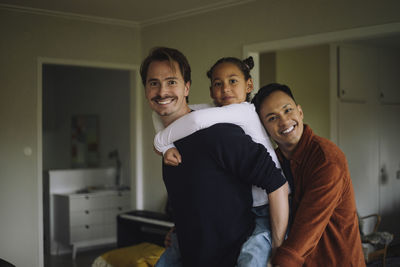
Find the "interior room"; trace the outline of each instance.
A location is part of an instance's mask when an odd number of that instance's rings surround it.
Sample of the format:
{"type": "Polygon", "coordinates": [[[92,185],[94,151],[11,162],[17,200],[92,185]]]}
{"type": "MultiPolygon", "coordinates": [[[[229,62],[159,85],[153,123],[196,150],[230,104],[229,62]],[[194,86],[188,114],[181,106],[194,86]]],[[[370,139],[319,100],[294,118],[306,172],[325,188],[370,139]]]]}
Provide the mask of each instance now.
{"type": "MultiPolygon", "coordinates": [[[[308,0],[304,2],[251,0],[187,1],[132,3],[99,1],[94,8],[81,3],[63,2],[0,0],[0,86],[0,124],[0,211],[0,257],[17,266],[49,266],[48,257],[53,254],[68,261],[67,266],[75,266],[80,259],[85,267],[102,253],[116,245],[116,229],[99,243],[79,243],[82,247],[52,245],[51,226],[53,205],[61,205],[70,191],[85,189],[85,193],[100,194],[112,200],[114,190],[124,189],[122,210],[144,210],[154,212],[165,212],[166,192],[162,179],[161,158],[153,152],[154,131],[149,107],[146,102],[139,74],[140,63],[152,47],[165,46],[177,48],[187,56],[192,68],[192,84],[189,103],[210,103],[209,82],[205,73],[218,58],[228,56],[243,58],[252,55],[256,64],[252,74],[257,88],[270,82],[282,82],[291,86],[306,115],[305,122],[311,125],[316,133],[333,141],[344,151],[348,160],[360,216],[379,214],[382,219],[379,229],[395,234],[390,248],[400,245],[400,198],[397,193],[400,186],[400,144],[396,135],[400,126],[397,116],[400,106],[399,88],[400,18],[398,1],[322,1],[308,0]],[[79,150],[73,137],[77,122],[86,117],[86,125],[94,125],[95,141],[90,150],[79,150]],[[63,177],[74,175],[77,183],[65,182],[63,177]],[[97,192],[98,186],[109,187],[106,194],[97,192]],[[87,260],[84,255],[93,250],[100,249],[87,260]],[[52,183],[49,173],[57,174],[52,183]],[[362,74],[351,72],[362,68],[362,74]],[[53,204],[50,190],[55,198],[53,204]]],[[[114,223],[117,215],[110,213],[110,217],[114,223]]]]}
{"type": "MultiPolygon", "coordinates": [[[[70,178],[68,187],[63,184],[58,184],[56,180],[62,181],[61,173],[54,170],[83,169],[93,169],[110,174],[103,183],[84,184],[92,187],[105,185],[129,188],[131,175],[129,142],[130,71],[126,70],[47,64],[42,65],[43,103],[43,170],[45,174],[43,181],[44,211],[44,247],[48,254],[56,254],[56,247],[60,254],[62,244],[54,244],[55,226],[53,200],[52,195],[72,191],[70,178]]],[[[76,190],[82,190],[81,185],[76,184],[76,190]]],[[[92,179],[99,180],[99,176],[92,179]]],[[[68,246],[64,250],[68,251],[68,246]]],[[[92,175],[88,173],[84,175],[92,175]]]]}

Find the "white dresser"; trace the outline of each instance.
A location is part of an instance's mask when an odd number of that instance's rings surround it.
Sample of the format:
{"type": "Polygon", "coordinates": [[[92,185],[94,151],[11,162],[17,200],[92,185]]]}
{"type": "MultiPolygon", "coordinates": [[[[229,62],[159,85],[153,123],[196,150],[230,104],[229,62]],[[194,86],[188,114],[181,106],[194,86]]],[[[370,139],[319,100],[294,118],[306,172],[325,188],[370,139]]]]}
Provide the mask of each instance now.
{"type": "Polygon", "coordinates": [[[102,191],[88,193],[58,194],[54,194],[54,237],[56,241],[62,244],[74,246],[72,255],[74,259],[79,248],[116,242],[116,222],[117,214],[130,210],[130,190],[119,191],[110,190],[102,191]]]}

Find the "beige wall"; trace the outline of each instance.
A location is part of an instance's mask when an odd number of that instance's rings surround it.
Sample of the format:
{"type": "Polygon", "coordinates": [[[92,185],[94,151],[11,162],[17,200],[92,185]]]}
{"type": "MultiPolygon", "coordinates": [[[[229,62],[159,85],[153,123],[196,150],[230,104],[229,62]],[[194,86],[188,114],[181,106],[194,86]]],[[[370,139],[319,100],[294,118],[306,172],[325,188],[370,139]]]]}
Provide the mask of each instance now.
{"type": "MultiPolygon", "coordinates": [[[[246,4],[161,24],[146,27],[140,30],[116,26],[8,11],[0,9],[0,126],[0,212],[0,248],[1,256],[10,260],[17,266],[39,266],[40,222],[39,205],[40,195],[38,171],[39,160],[38,155],[38,115],[37,60],[38,56],[82,60],[134,64],[139,64],[142,57],[153,46],[165,45],[178,48],[186,54],[193,67],[193,83],[191,95],[191,103],[209,102],[208,85],[205,72],[216,59],[222,56],[233,56],[242,57],[243,45],[320,33],[395,22],[400,22],[399,4],[398,0],[389,0],[382,2],[373,0],[361,1],[321,1],[317,0],[299,1],[268,1],[260,0],[246,4]],[[23,152],[25,147],[31,147],[33,152],[32,156],[25,156],[23,152]]],[[[145,208],[156,210],[162,207],[161,201],[166,193],[161,181],[160,159],[152,151],[152,138],[153,134],[149,108],[144,104],[143,119],[144,203],[145,208]]],[[[299,99],[303,98],[302,93],[296,94],[299,99]]],[[[326,126],[322,126],[322,131],[326,131],[326,126]]]]}
{"type": "Polygon", "coordinates": [[[38,57],[42,57],[124,64],[140,64],[140,32],[134,29],[79,21],[0,10],[0,67],[0,180],[0,257],[7,259],[17,266],[39,266],[39,243],[43,238],[39,230],[41,221],[40,206],[41,193],[40,184],[41,179],[38,175],[38,165],[41,161],[38,157],[38,132],[41,127],[38,123],[38,90],[37,86],[38,68],[38,57]],[[23,153],[26,147],[31,148],[32,154],[27,156],[23,153]]]}
{"type": "MultiPolygon", "coordinates": [[[[263,53],[259,55],[259,65],[260,65],[259,69],[260,89],[263,85],[264,86],[271,83],[276,82],[276,53],[274,52],[269,52],[267,53],[263,53]]],[[[256,90],[259,89],[259,88],[256,88],[256,90]]]]}
{"type": "Polygon", "coordinates": [[[208,82],[204,72],[219,58],[223,56],[233,56],[242,57],[242,50],[244,45],[321,33],[394,22],[400,20],[400,15],[397,11],[400,6],[399,2],[394,0],[386,1],[384,5],[373,0],[363,1],[321,1],[317,0],[297,1],[268,1],[259,0],[250,3],[212,12],[161,24],[145,27],[142,31],[142,43],[143,53],[146,54],[151,47],[163,45],[179,48],[187,56],[192,65],[193,73],[193,89],[191,93],[192,99],[198,101],[209,101],[208,91],[203,89],[208,88],[208,82]]]}
{"type": "Polygon", "coordinates": [[[330,69],[329,54],[329,45],[320,45],[303,48],[278,50],[274,52],[264,53],[260,55],[260,87],[272,82],[276,82],[288,85],[291,89],[297,101],[302,107],[305,114],[305,123],[309,124],[318,135],[329,138],[330,128],[329,118],[330,114],[329,101],[329,73],[330,69]]]}
{"type": "Polygon", "coordinates": [[[291,88],[297,103],[301,105],[304,113],[304,122],[310,125],[316,134],[329,138],[330,129],[329,116],[329,45],[320,45],[311,47],[278,51],[276,54],[276,63],[277,82],[285,84],[291,88]]]}
{"type": "MultiPolygon", "coordinates": [[[[169,22],[146,27],[142,29],[142,51],[145,56],[153,46],[168,46],[178,48],[186,55],[192,67],[192,77],[193,83],[189,98],[192,103],[210,102],[208,88],[209,84],[205,73],[218,58],[225,56],[234,56],[242,58],[243,46],[255,43],[265,42],[322,33],[396,22],[400,22],[400,15],[397,11],[400,7],[400,2],[395,0],[385,1],[384,4],[373,0],[363,1],[348,1],[344,0],[332,1],[309,0],[303,1],[269,1],[259,0],[247,4],[211,12],[206,15],[202,14],[169,22]]],[[[321,92],[313,92],[315,99],[309,96],[309,91],[296,92],[296,96],[306,108],[306,121],[313,125],[318,133],[324,136],[329,136],[329,128],[330,120],[328,110],[329,104],[315,112],[307,107],[318,100],[328,104],[329,99],[322,99],[318,96],[328,97],[327,88],[323,87],[321,92]],[[313,115],[319,118],[311,119],[313,115]]],[[[145,166],[144,203],[145,207],[153,208],[158,206],[159,198],[155,198],[152,191],[162,192],[158,188],[161,175],[161,170],[151,165],[155,157],[149,149],[144,149],[145,166]]],[[[146,131],[151,129],[149,112],[145,104],[144,120],[146,131]]],[[[152,141],[152,135],[145,135],[143,142],[149,148],[152,141]]]]}

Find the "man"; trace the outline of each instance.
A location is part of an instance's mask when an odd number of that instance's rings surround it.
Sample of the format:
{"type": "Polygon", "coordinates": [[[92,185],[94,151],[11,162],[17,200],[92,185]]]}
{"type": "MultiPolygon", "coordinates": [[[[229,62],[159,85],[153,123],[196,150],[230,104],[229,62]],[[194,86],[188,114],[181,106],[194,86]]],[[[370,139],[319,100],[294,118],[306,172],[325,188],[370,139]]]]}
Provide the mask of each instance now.
{"type": "Polygon", "coordinates": [[[292,190],[292,214],[293,220],[288,237],[277,251],[272,261],[275,266],[365,266],[361,244],[353,188],[345,156],[337,146],[328,140],[314,134],[308,125],[303,124],[303,112],[300,105],[297,105],[290,90],[286,85],[276,84],[269,84],[259,90],[253,100],[256,110],[268,133],[278,146],[277,153],[292,190]]]}
{"type": "MultiPolygon", "coordinates": [[[[254,228],[254,219],[251,211],[252,203],[251,184],[255,184],[267,190],[272,213],[279,214],[280,209],[288,209],[287,202],[287,185],[286,181],[274,164],[266,149],[262,145],[252,142],[249,136],[245,135],[242,129],[237,126],[229,124],[219,124],[197,132],[174,143],[184,159],[180,165],[175,167],[163,165],[163,178],[168,192],[168,196],[172,207],[183,266],[235,266],[241,247],[254,228]]],[[[141,75],[149,105],[160,117],[165,127],[191,111],[187,103],[191,83],[190,76],[190,67],[184,55],[175,49],[167,48],[153,49],[141,65],[141,75]]],[[[288,218],[270,215],[274,218],[273,225],[286,225],[288,218]]]]}

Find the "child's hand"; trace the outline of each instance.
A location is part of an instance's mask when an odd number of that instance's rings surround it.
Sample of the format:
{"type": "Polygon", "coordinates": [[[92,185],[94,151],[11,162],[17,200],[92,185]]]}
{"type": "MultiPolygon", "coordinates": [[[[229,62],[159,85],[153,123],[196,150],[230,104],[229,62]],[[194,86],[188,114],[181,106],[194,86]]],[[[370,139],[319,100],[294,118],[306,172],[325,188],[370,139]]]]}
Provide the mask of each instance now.
{"type": "Polygon", "coordinates": [[[164,155],[164,163],[167,165],[174,166],[178,166],[181,162],[182,161],[181,156],[178,150],[174,147],[167,150],[164,155]]]}

